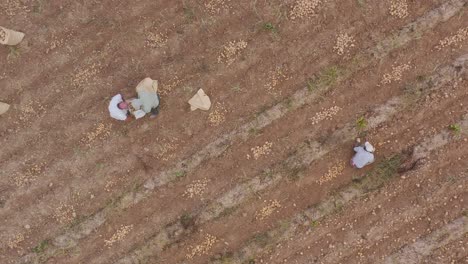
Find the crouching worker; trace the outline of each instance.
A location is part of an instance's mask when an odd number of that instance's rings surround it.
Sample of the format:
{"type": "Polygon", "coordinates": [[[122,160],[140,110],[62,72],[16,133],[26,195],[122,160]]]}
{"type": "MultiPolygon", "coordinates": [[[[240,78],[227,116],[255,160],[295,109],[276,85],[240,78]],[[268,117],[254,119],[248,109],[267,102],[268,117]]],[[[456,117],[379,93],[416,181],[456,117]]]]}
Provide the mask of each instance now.
{"type": "Polygon", "coordinates": [[[354,148],[355,154],[353,158],[351,160],[351,164],[352,166],[357,168],[361,168],[374,162],[374,155],[373,153],[375,149],[374,148],[370,143],[366,141],[363,145],[359,145],[360,141],[359,139],[358,139],[354,148]]]}
{"type": "Polygon", "coordinates": [[[112,118],[123,121],[127,120],[129,113],[129,103],[125,101],[121,94],[117,94],[110,101],[108,109],[112,118]]]}
{"type": "Polygon", "coordinates": [[[136,110],[140,110],[146,114],[151,114],[150,118],[156,117],[159,112],[160,98],[158,94],[158,81],[150,78],[146,78],[137,85],[136,90],[139,98],[131,100],[131,104],[136,110]]]}

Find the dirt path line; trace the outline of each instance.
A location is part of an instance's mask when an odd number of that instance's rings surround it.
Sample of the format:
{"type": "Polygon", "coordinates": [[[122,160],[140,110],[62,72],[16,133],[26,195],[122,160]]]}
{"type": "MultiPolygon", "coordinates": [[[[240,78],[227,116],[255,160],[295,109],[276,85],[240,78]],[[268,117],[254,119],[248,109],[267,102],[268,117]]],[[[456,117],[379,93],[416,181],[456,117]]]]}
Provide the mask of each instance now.
{"type": "Polygon", "coordinates": [[[384,262],[385,264],[404,263],[418,263],[425,257],[429,256],[433,250],[444,246],[455,240],[462,238],[468,231],[468,217],[462,216],[443,227],[409,245],[406,246],[387,257],[384,262]]]}
{"type": "MultiPolygon", "coordinates": [[[[231,145],[235,142],[244,141],[249,137],[249,130],[253,128],[260,129],[267,126],[287,113],[297,109],[307,103],[311,102],[319,97],[319,93],[310,93],[307,88],[303,88],[283,101],[289,101],[293,103],[287,106],[282,102],[279,103],[262,113],[257,118],[234,131],[219,138],[197,153],[187,160],[180,162],[173,168],[163,172],[145,183],[145,189],[126,193],[118,200],[113,208],[106,207],[90,217],[74,228],[55,238],[52,246],[45,253],[45,260],[47,255],[51,256],[56,254],[56,252],[64,248],[70,248],[76,246],[78,240],[88,235],[95,229],[102,225],[110,213],[116,210],[123,210],[148,197],[155,188],[176,180],[177,176],[177,172],[190,170],[196,167],[207,159],[219,156],[231,145]]],[[[446,21],[460,11],[463,7],[464,1],[456,0],[452,0],[429,12],[419,19],[403,28],[397,36],[388,37],[381,42],[377,47],[367,52],[364,56],[360,57],[354,65],[351,65],[337,81],[340,82],[350,77],[354,73],[370,65],[374,54],[385,54],[406,44],[421,34],[427,32],[439,23],[446,21]],[[387,45],[384,43],[394,43],[395,39],[399,45],[387,45]]],[[[322,94],[333,87],[324,84],[319,87],[322,94]]],[[[36,258],[36,254],[32,253],[24,257],[27,259],[36,258]]]]}

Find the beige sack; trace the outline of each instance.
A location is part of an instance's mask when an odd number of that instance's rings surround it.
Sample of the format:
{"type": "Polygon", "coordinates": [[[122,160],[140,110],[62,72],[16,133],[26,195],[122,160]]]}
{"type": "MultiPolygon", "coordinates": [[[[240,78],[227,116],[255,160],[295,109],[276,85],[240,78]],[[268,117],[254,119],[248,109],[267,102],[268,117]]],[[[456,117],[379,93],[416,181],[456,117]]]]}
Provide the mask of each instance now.
{"type": "Polygon", "coordinates": [[[147,77],[143,80],[137,85],[136,90],[137,94],[140,91],[144,91],[152,93],[157,93],[158,87],[158,81],[156,80],[152,80],[152,79],[147,77]]]}
{"type": "Polygon", "coordinates": [[[210,99],[205,93],[202,89],[199,89],[196,95],[193,96],[188,102],[191,106],[191,111],[193,111],[198,109],[205,110],[205,111],[209,110],[211,106],[211,102],[210,99]]]}
{"type": "Polygon", "coordinates": [[[0,102],[0,115],[1,115],[7,112],[10,107],[10,105],[2,102],[0,102]]]}
{"type": "Polygon", "coordinates": [[[16,45],[20,43],[23,39],[25,35],[24,33],[8,29],[0,26],[0,44],[9,45],[16,45]]]}

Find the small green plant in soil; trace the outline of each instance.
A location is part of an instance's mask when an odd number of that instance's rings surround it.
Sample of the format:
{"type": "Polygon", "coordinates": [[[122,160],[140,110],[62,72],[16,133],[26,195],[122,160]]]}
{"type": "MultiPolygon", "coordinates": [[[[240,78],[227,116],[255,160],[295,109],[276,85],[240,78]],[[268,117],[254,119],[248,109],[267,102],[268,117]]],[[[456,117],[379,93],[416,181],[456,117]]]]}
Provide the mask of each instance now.
{"type": "Polygon", "coordinates": [[[339,71],[338,67],[334,66],[327,68],[323,73],[321,77],[322,81],[325,85],[331,85],[335,83],[338,78],[339,72],[339,71]]]}
{"type": "Polygon", "coordinates": [[[402,163],[402,157],[400,154],[396,154],[377,163],[374,169],[370,172],[362,179],[355,181],[356,182],[355,186],[361,189],[367,193],[374,190],[378,189],[395,175],[396,175],[402,163]]]}
{"type": "Polygon", "coordinates": [[[319,221],[315,220],[311,222],[310,227],[313,228],[317,227],[319,225],[319,221]]]}
{"type": "Polygon", "coordinates": [[[237,84],[233,86],[232,87],[231,89],[235,92],[240,92],[241,90],[240,86],[241,85],[237,84]]]}
{"type": "Polygon", "coordinates": [[[358,118],[356,122],[356,126],[358,129],[359,130],[364,130],[367,126],[367,120],[362,116],[363,117],[358,118]]]}
{"type": "Polygon", "coordinates": [[[195,226],[195,221],[193,217],[189,214],[188,213],[184,213],[180,218],[180,222],[184,229],[188,229],[194,226],[195,226]]]}
{"type": "Polygon", "coordinates": [[[49,244],[49,240],[44,240],[40,242],[37,246],[32,249],[32,251],[39,254],[40,253],[44,252],[46,248],[47,248],[49,244]]]}
{"type": "Polygon", "coordinates": [[[336,66],[332,66],[323,70],[320,74],[320,75],[312,77],[307,82],[307,89],[310,91],[314,91],[321,87],[322,86],[329,86],[335,84],[335,83],[338,79],[340,73],[340,69],[336,66]]]}
{"type": "Polygon", "coordinates": [[[460,134],[461,132],[461,128],[459,124],[452,124],[450,125],[449,126],[449,130],[450,130],[456,134],[460,134]]]}
{"type": "Polygon", "coordinates": [[[267,244],[268,246],[269,236],[266,232],[255,235],[253,239],[256,243],[262,247],[265,247],[267,244]]]}
{"type": "Polygon", "coordinates": [[[186,176],[186,172],[184,171],[179,171],[175,173],[176,178],[181,178],[186,176]]]}
{"type": "Polygon", "coordinates": [[[10,46],[8,47],[9,49],[9,53],[7,57],[7,59],[12,59],[17,58],[21,55],[20,50],[20,48],[16,46],[10,46]]]}
{"type": "Polygon", "coordinates": [[[272,33],[276,33],[278,32],[277,29],[272,23],[268,22],[266,23],[264,23],[263,26],[262,26],[265,31],[268,31],[272,33]]]}

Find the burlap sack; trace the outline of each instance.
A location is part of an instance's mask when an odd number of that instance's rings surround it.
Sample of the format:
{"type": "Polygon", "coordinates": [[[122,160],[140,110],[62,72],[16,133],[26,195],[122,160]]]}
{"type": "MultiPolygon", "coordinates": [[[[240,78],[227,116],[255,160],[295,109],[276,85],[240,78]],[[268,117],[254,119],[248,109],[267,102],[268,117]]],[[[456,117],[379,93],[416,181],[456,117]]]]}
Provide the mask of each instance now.
{"type": "Polygon", "coordinates": [[[10,107],[10,105],[2,102],[0,102],[0,115],[1,115],[7,112],[10,107]]]}
{"type": "Polygon", "coordinates": [[[24,33],[8,29],[0,26],[0,44],[9,45],[16,45],[20,43],[23,39],[25,35],[24,33]]]}
{"type": "Polygon", "coordinates": [[[191,111],[193,111],[198,109],[205,110],[205,111],[209,110],[211,106],[211,102],[210,99],[205,93],[202,89],[199,89],[196,95],[193,96],[188,102],[191,106],[191,111]]]}
{"type": "Polygon", "coordinates": [[[156,80],[152,80],[152,79],[147,77],[143,80],[137,85],[136,90],[137,94],[140,91],[144,91],[152,93],[157,93],[158,87],[158,81],[156,80]]]}

